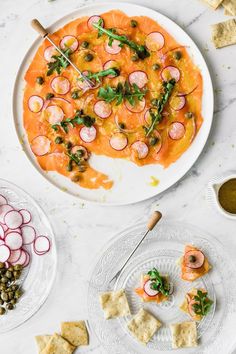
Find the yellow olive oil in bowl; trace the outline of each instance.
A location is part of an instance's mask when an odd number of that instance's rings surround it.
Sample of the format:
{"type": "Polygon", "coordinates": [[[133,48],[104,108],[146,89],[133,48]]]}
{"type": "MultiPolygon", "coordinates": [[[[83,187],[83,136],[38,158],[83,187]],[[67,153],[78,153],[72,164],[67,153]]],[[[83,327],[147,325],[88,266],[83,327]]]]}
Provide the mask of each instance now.
{"type": "Polygon", "coordinates": [[[231,214],[235,214],[236,216],[236,178],[232,178],[223,183],[220,187],[218,193],[218,200],[222,208],[227,212],[231,214]]]}

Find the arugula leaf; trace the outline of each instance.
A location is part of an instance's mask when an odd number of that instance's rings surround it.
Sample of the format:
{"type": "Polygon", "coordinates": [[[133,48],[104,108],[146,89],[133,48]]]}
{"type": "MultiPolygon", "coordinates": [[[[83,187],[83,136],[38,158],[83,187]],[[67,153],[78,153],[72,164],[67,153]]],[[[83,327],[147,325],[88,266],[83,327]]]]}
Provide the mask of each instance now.
{"type": "Polygon", "coordinates": [[[160,291],[163,295],[168,296],[170,291],[170,285],[166,283],[165,279],[161,276],[156,268],[154,268],[147,273],[149,276],[151,281],[152,281],[151,285],[151,289],[160,291]]]}
{"type": "Polygon", "coordinates": [[[196,296],[194,296],[194,300],[197,302],[193,304],[192,307],[194,311],[197,315],[206,316],[209,312],[213,303],[213,301],[212,300],[208,298],[208,294],[207,292],[203,292],[200,290],[198,290],[196,296]]]}
{"type": "MultiPolygon", "coordinates": [[[[100,82],[100,78],[103,77],[110,75],[114,75],[112,76],[116,77],[120,75],[120,70],[116,68],[110,68],[108,69],[93,73],[92,72],[88,72],[88,74],[86,75],[88,79],[92,80],[93,79],[97,81],[98,82],[100,82]]],[[[84,79],[83,78],[79,78],[80,81],[84,81],[84,79]]]]}
{"type": "MultiPolygon", "coordinates": [[[[68,61],[61,55],[54,55],[51,57],[55,60],[47,64],[48,66],[47,76],[50,76],[55,70],[59,75],[61,72],[62,68],[65,68],[69,66],[70,65],[68,61]]],[[[62,52],[67,56],[68,59],[71,53],[71,52],[70,48],[68,48],[62,52]]]]}
{"type": "Polygon", "coordinates": [[[154,109],[150,109],[150,113],[152,120],[152,121],[149,127],[145,127],[146,132],[146,136],[149,136],[155,128],[156,124],[157,124],[162,120],[162,116],[161,114],[172,93],[173,90],[176,83],[174,79],[171,79],[171,80],[167,82],[163,82],[163,91],[164,91],[156,101],[154,109]]]}
{"type": "Polygon", "coordinates": [[[69,129],[68,130],[69,126],[75,127],[77,125],[84,125],[87,127],[91,127],[95,122],[95,118],[89,116],[84,114],[82,110],[82,113],[81,110],[78,110],[73,118],[68,118],[63,121],[59,123],[52,125],[52,129],[57,130],[59,125],[65,132],[66,133],[68,133],[69,129]]]}
{"type": "Polygon", "coordinates": [[[119,35],[113,30],[115,29],[106,29],[102,27],[102,20],[100,19],[97,23],[93,23],[93,27],[94,27],[99,30],[98,31],[98,37],[99,37],[103,34],[107,35],[109,39],[108,45],[112,47],[113,40],[115,39],[121,42],[121,46],[124,44],[128,45],[137,55],[139,59],[143,60],[148,57],[150,56],[150,52],[148,50],[145,45],[140,45],[135,42],[130,40],[124,35],[119,35]]]}

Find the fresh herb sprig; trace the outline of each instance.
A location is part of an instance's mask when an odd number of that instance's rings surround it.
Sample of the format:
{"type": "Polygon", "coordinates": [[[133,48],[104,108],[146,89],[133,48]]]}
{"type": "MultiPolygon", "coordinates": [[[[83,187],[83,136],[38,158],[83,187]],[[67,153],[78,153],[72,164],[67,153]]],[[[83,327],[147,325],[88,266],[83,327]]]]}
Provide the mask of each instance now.
{"type": "MultiPolygon", "coordinates": [[[[54,55],[51,57],[55,60],[53,61],[52,61],[47,64],[48,66],[47,76],[48,76],[52,75],[55,70],[59,75],[61,72],[61,70],[66,68],[70,65],[68,61],[61,55],[54,55]]],[[[68,59],[71,53],[71,52],[70,48],[65,49],[63,52],[68,59]]]]}
{"type": "Polygon", "coordinates": [[[156,125],[162,120],[162,116],[161,114],[172,93],[175,86],[176,82],[173,78],[171,80],[167,82],[163,82],[163,92],[160,96],[156,101],[155,106],[154,108],[150,110],[150,113],[152,121],[149,127],[145,127],[146,132],[146,136],[148,136],[152,133],[155,128],[156,125]]]}
{"type": "Polygon", "coordinates": [[[147,273],[149,275],[151,282],[152,280],[151,287],[152,289],[160,291],[164,296],[168,296],[170,292],[170,286],[160,274],[156,268],[154,268],[147,273]]]}
{"type": "MultiPolygon", "coordinates": [[[[105,77],[109,75],[113,75],[111,76],[116,77],[120,75],[120,70],[116,68],[110,68],[108,69],[93,73],[92,72],[88,72],[87,77],[88,78],[91,80],[95,80],[96,82],[100,82],[100,78],[105,77]]],[[[79,79],[82,80],[84,79],[79,79]]]]}
{"type": "Polygon", "coordinates": [[[196,296],[194,296],[194,300],[197,302],[192,305],[194,311],[197,315],[206,316],[209,312],[213,303],[213,301],[212,300],[208,298],[208,294],[207,292],[203,292],[200,290],[198,290],[196,296]]]}
{"type": "Polygon", "coordinates": [[[114,39],[120,41],[120,45],[121,47],[125,44],[129,46],[137,55],[139,59],[143,60],[148,57],[150,56],[150,52],[148,50],[145,45],[140,45],[133,41],[129,40],[126,36],[122,35],[118,35],[114,29],[106,29],[101,26],[103,22],[101,18],[97,23],[93,23],[93,25],[97,30],[98,28],[98,36],[102,36],[100,35],[105,34],[109,37],[109,41],[108,45],[111,46],[114,39]]]}
{"type": "Polygon", "coordinates": [[[98,97],[102,98],[103,99],[107,102],[109,102],[116,101],[116,105],[117,105],[121,104],[123,100],[127,100],[132,106],[134,106],[137,100],[141,101],[147,93],[147,89],[139,89],[139,87],[135,84],[131,85],[127,82],[125,82],[125,84],[120,83],[115,87],[105,86],[107,87],[101,87],[98,92],[98,97]]]}
{"type": "Polygon", "coordinates": [[[78,110],[73,118],[68,118],[59,123],[52,125],[52,129],[57,130],[58,130],[58,127],[60,127],[66,132],[64,133],[68,133],[69,129],[69,126],[75,127],[77,125],[84,125],[87,127],[91,127],[95,122],[95,118],[92,117],[83,113],[83,111],[79,110],[78,110]]]}

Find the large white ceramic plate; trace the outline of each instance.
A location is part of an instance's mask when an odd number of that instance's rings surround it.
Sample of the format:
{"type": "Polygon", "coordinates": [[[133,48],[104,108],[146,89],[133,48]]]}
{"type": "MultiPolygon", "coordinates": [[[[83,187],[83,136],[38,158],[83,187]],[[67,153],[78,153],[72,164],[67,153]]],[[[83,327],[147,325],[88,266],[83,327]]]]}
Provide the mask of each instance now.
{"type": "Polygon", "coordinates": [[[28,267],[24,269],[18,284],[23,288],[23,294],[13,311],[9,311],[4,315],[0,317],[0,334],[11,330],[21,325],[35,314],[40,308],[46,300],[49,294],[53,284],[56,272],[57,261],[55,241],[53,231],[46,215],[37,203],[25,192],[15,185],[7,181],[0,179],[0,194],[7,198],[8,203],[17,209],[25,209],[29,210],[32,216],[32,222],[30,223],[35,229],[38,235],[46,235],[50,240],[51,244],[51,248],[49,252],[42,256],[37,256],[32,250],[31,245],[25,247],[31,255],[31,261],[28,267]]]}
{"type": "Polygon", "coordinates": [[[191,349],[187,349],[183,352],[198,354],[214,354],[218,353],[231,354],[232,348],[236,341],[235,331],[231,330],[236,318],[236,299],[234,295],[236,290],[236,273],[234,265],[221,244],[206,232],[190,225],[176,222],[177,223],[161,223],[150,233],[122,272],[115,284],[110,284],[110,280],[117,273],[132,250],[145,231],[145,226],[141,224],[128,228],[113,238],[111,242],[98,258],[93,266],[88,286],[88,309],[90,326],[98,338],[105,352],[119,354],[153,354],[158,352],[167,353],[171,348],[171,334],[169,324],[190,320],[190,317],[179,309],[186,293],[193,287],[206,288],[214,304],[209,314],[197,324],[199,347],[191,349]],[[169,300],[163,304],[147,303],[142,303],[133,290],[140,285],[140,275],[155,266],[163,274],[168,274],[174,286],[174,291],[169,300]],[[186,244],[192,244],[203,250],[213,268],[209,273],[192,283],[182,280],[180,276],[180,267],[175,263],[182,254],[186,244]],[[156,333],[146,347],[139,343],[130,333],[127,328],[127,324],[138,311],[142,306],[162,322],[162,326],[156,333]],[[105,320],[99,301],[99,293],[116,289],[125,289],[132,315],[122,318],[105,320]]]}
{"type": "Polygon", "coordinates": [[[198,48],[189,36],[175,23],[165,16],[151,9],[144,7],[127,3],[112,2],[103,4],[97,4],[81,8],[74,12],[65,16],[51,26],[50,31],[54,31],[58,29],[75,18],[87,15],[99,14],[114,9],[120,9],[130,16],[143,15],[150,17],[158,22],[180,43],[189,47],[188,51],[193,58],[194,63],[200,68],[203,78],[204,89],[203,96],[202,114],[204,118],[203,124],[198,134],[190,147],[175,164],[164,170],[160,165],[151,165],[140,167],[128,161],[100,156],[93,156],[91,160],[92,166],[101,171],[109,175],[114,181],[114,186],[111,190],[107,191],[103,189],[95,190],[90,190],[82,188],[68,179],[54,172],[46,173],[39,167],[32,153],[25,134],[22,119],[23,113],[22,106],[24,82],[24,74],[37,49],[41,42],[40,37],[35,41],[27,53],[21,65],[16,79],[13,98],[13,109],[16,129],[21,143],[23,143],[25,152],[30,160],[38,171],[49,181],[61,189],[86,201],[97,202],[104,204],[128,204],[144,200],[154,196],[164,191],[182,178],[195,162],[203,149],[208,137],[212,123],[213,113],[213,90],[210,75],[204,59],[198,48]],[[149,184],[151,180],[151,176],[154,176],[161,181],[158,186],[154,187],[149,184]]]}

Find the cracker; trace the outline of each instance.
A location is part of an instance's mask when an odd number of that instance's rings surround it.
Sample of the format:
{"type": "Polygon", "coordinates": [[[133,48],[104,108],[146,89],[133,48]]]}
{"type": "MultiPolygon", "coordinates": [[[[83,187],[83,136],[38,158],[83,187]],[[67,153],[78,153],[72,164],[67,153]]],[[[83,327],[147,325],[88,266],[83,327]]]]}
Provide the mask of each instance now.
{"type": "Polygon", "coordinates": [[[143,344],[147,344],[153,336],[157,330],[161,327],[162,324],[157,319],[144,309],[140,309],[140,310],[136,315],[128,324],[128,328],[133,335],[137,339],[143,344]]]}
{"type": "Polygon", "coordinates": [[[222,4],[225,10],[225,14],[233,16],[236,16],[236,1],[234,0],[224,0],[222,4]]]}
{"type": "Polygon", "coordinates": [[[104,311],[105,318],[107,319],[127,316],[131,314],[130,311],[129,305],[127,299],[124,289],[121,289],[117,291],[107,292],[100,294],[100,302],[101,306],[104,311]]]}
{"type": "Polygon", "coordinates": [[[223,1],[224,0],[203,0],[214,9],[217,9],[223,1]]]}
{"type": "Polygon", "coordinates": [[[197,333],[196,322],[190,321],[186,322],[179,323],[173,324],[171,324],[170,327],[172,335],[172,347],[173,349],[182,348],[186,348],[195,347],[198,345],[197,342],[197,333]]]}
{"type": "Polygon", "coordinates": [[[227,16],[232,16],[230,12],[228,10],[224,9],[224,15],[227,16]]]}
{"type": "Polygon", "coordinates": [[[52,337],[51,335],[38,335],[40,336],[35,336],[35,339],[39,350],[39,354],[41,354],[41,353],[43,350],[45,348],[52,337]]]}
{"type": "Polygon", "coordinates": [[[47,345],[41,353],[42,354],[72,354],[76,348],[73,346],[67,341],[59,335],[56,332],[51,338],[47,345]]]}
{"type": "Polygon", "coordinates": [[[64,338],[74,346],[88,345],[88,333],[86,325],[84,321],[78,321],[76,322],[62,322],[61,325],[61,334],[63,338],[64,338]]]}
{"type": "Polygon", "coordinates": [[[212,40],[216,48],[219,48],[234,44],[236,43],[236,21],[235,19],[231,19],[221,23],[216,24],[212,26],[212,40]]]}

